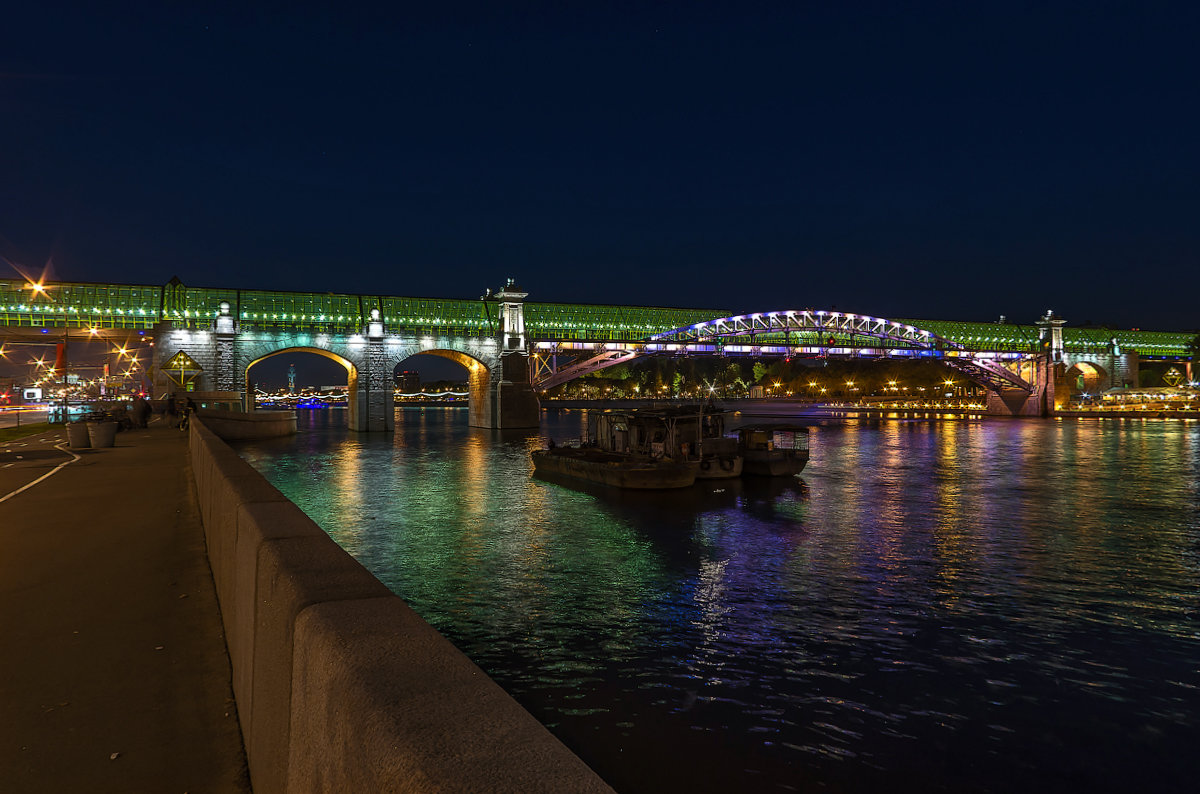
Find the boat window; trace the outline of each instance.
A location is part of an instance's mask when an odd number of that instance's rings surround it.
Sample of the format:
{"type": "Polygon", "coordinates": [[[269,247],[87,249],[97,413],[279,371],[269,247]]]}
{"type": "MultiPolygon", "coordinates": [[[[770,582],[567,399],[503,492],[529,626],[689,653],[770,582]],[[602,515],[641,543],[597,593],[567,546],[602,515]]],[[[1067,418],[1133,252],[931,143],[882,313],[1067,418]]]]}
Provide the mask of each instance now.
{"type": "Polygon", "coordinates": [[[802,450],[808,448],[808,439],[807,434],[793,431],[775,431],[772,438],[773,446],[777,449],[785,449],[802,450]]]}

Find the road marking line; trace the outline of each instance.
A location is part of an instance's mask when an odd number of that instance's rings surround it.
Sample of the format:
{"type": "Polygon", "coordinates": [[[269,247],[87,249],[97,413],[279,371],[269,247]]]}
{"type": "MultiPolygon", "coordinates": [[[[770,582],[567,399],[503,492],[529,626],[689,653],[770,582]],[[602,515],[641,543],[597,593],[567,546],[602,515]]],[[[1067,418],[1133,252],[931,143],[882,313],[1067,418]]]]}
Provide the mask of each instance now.
{"type": "Polygon", "coordinates": [[[37,479],[14,491],[0,498],[0,504],[19,494],[29,489],[55,474],[64,467],[81,459],[81,457],[70,450],[56,444],[55,448],[59,449],[72,455],[72,460],[66,461],[60,464],[52,470],[43,475],[37,479]]]}

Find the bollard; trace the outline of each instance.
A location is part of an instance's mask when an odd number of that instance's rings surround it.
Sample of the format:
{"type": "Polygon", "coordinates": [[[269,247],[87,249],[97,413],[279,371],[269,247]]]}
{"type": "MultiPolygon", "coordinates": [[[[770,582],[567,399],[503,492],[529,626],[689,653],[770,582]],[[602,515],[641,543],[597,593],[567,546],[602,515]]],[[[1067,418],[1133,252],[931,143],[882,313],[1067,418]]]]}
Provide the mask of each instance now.
{"type": "Polygon", "coordinates": [[[67,423],[68,439],[69,447],[75,449],[85,449],[91,447],[89,432],[87,425],[82,422],[75,422],[71,423],[67,423]]]}
{"type": "Polygon", "coordinates": [[[118,423],[111,421],[104,421],[100,422],[87,422],[87,430],[90,441],[91,447],[96,448],[105,448],[114,446],[118,423]]]}

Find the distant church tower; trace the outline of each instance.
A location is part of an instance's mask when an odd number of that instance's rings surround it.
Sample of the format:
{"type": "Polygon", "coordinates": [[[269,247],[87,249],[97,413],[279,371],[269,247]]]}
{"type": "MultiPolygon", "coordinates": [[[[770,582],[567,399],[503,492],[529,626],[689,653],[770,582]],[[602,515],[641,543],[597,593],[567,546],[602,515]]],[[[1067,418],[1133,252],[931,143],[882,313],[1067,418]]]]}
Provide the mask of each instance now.
{"type": "Polygon", "coordinates": [[[289,390],[293,395],[295,392],[296,370],[294,364],[289,366],[288,375],[289,390]]]}

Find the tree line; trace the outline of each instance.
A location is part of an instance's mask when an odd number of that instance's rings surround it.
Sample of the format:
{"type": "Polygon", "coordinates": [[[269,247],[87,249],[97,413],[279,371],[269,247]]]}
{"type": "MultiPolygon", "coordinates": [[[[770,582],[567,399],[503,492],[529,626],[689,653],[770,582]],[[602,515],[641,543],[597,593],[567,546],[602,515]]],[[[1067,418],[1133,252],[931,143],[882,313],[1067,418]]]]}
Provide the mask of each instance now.
{"type": "Polygon", "coordinates": [[[897,360],[801,358],[768,360],[743,358],[649,356],[613,366],[559,385],[549,390],[546,396],[562,398],[700,398],[710,395],[732,399],[754,395],[824,400],[831,399],[855,399],[866,396],[941,396],[948,391],[956,395],[978,394],[980,387],[938,361],[926,359],[897,360]]]}

